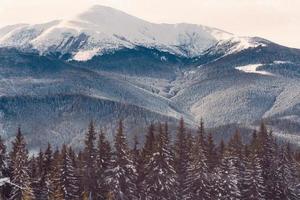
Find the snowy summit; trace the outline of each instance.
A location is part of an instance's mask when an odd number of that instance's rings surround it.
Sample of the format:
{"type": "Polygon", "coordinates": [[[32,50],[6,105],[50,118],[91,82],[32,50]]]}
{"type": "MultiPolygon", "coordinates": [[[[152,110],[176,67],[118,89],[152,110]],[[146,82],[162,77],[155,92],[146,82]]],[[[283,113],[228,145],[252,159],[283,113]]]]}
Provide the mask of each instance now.
{"type": "Polygon", "coordinates": [[[183,23],[179,24],[157,24],[148,22],[107,6],[94,6],[70,20],[58,20],[43,24],[38,24],[34,25],[24,24],[9,26],[0,29],[0,47],[15,47],[25,49],[32,48],[37,50],[42,54],[53,52],[69,53],[73,55],[73,60],[83,61],[91,59],[95,55],[101,54],[105,52],[125,48],[133,48],[140,46],[157,49],[182,56],[191,57],[199,56],[206,50],[219,43],[223,43],[230,42],[235,44],[231,53],[258,45],[257,43],[246,38],[236,36],[221,30],[200,25],[188,24],[183,23]]]}

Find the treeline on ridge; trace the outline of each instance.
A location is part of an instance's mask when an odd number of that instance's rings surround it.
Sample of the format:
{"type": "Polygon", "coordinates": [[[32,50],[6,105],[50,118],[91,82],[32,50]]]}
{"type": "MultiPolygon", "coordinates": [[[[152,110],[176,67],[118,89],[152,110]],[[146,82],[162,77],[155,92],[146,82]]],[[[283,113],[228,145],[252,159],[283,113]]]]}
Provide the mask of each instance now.
{"type": "Polygon", "coordinates": [[[21,200],[117,200],[225,200],[236,200],[240,199],[251,200],[295,200],[300,199],[300,153],[295,151],[287,144],[279,144],[262,122],[258,130],[254,131],[250,143],[244,144],[238,130],[227,143],[221,141],[220,144],[216,144],[211,134],[206,133],[202,120],[195,134],[186,128],[183,118],[178,125],[175,138],[171,140],[167,123],[152,124],[148,127],[144,144],[139,144],[138,138],[134,137],[134,146],[130,147],[127,140],[122,119],[118,123],[113,144],[108,141],[104,131],[96,132],[94,122],[90,123],[85,137],[84,148],[77,153],[72,147],[64,144],[60,149],[53,150],[50,143],[45,151],[40,151],[38,155],[29,156],[25,139],[19,127],[11,150],[8,154],[4,141],[0,139],[0,178],[9,177],[12,184],[7,184],[0,186],[0,199],[21,200]]]}

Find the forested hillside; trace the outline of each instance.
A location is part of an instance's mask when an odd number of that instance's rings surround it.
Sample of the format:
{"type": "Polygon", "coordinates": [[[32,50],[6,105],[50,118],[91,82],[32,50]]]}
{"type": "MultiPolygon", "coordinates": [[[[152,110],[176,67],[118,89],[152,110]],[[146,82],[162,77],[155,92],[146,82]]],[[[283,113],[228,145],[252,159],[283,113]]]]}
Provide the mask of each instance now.
{"type": "Polygon", "coordinates": [[[202,121],[195,133],[186,127],[182,118],[178,125],[175,138],[171,138],[167,123],[151,124],[148,128],[144,144],[139,143],[139,135],[134,136],[133,146],[128,145],[128,141],[124,132],[124,125],[122,120],[118,122],[113,144],[108,142],[106,134],[103,130],[96,130],[94,122],[90,123],[85,135],[84,146],[79,152],[75,152],[72,146],[64,145],[59,149],[52,149],[51,145],[36,155],[29,155],[26,145],[26,139],[19,128],[12,144],[12,149],[7,153],[5,141],[0,140],[0,178],[10,177],[10,182],[1,186],[1,199],[22,200],[62,200],[97,199],[135,200],[139,199],[156,200],[202,200],[235,200],[239,199],[252,200],[283,200],[288,199],[295,200],[300,198],[300,151],[286,144],[276,142],[271,131],[270,132],[262,122],[259,130],[253,132],[251,142],[244,144],[238,129],[228,143],[223,142],[216,144],[212,135],[206,132],[202,121]]]}

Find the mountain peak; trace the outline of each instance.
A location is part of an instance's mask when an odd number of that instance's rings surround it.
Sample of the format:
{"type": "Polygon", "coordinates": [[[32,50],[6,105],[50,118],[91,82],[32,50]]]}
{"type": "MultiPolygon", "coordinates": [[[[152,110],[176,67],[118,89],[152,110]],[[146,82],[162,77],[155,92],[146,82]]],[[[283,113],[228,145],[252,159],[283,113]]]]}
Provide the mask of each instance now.
{"type": "Polygon", "coordinates": [[[76,21],[77,20],[85,21],[90,23],[97,24],[105,22],[110,23],[119,23],[127,21],[133,22],[132,21],[146,22],[138,18],[128,14],[120,10],[111,7],[99,5],[95,5],[91,7],[86,11],[80,14],[76,17],[76,21]]]}

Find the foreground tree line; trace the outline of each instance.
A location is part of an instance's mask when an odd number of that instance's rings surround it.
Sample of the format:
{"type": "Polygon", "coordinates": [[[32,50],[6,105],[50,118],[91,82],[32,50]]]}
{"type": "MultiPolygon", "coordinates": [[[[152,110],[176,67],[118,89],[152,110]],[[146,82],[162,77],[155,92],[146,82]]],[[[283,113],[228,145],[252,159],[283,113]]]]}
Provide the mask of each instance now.
{"type": "Polygon", "coordinates": [[[226,145],[223,141],[216,145],[211,134],[206,134],[202,121],[196,133],[192,134],[185,126],[183,119],[181,119],[177,129],[176,136],[172,143],[169,135],[168,124],[150,125],[146,134],[145,143],[141,146],[135,136],[133,148],[129,148],[123,129],[123,122],[119,121],[112,147],[104,132],[97,133],[92,121],[90,124],[85,139],[84,149],[77,153],[69,146],[65,145],[53,152],[50,143],[45,151],[41,151],[37,156],[29,157],[25,139],[19,128],[16,137],[12,144],[12,150],[7,155],[4,141],[0,140],[0,177],[10,177],[11,182],[20,187],[15,187],[8,184],[1,187],[1,193],[2,199],[20,200],[72,200],[87,199],[100,200],[104,199],[127,200],[203,200],[236,200],[240,199],[251,200],[286,200],[300,199],[300,168],[299,164],[300,156],[286,144],[278,144],[262,122],[258,131],[254,132],[250,143],[244,144],[238,131],[233,136],[226,145]]]}

